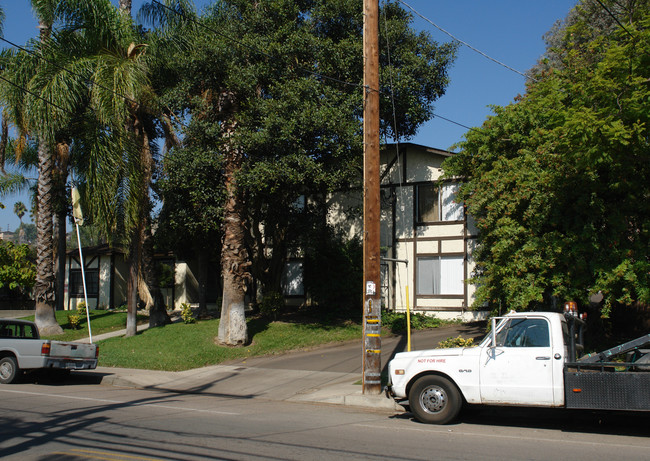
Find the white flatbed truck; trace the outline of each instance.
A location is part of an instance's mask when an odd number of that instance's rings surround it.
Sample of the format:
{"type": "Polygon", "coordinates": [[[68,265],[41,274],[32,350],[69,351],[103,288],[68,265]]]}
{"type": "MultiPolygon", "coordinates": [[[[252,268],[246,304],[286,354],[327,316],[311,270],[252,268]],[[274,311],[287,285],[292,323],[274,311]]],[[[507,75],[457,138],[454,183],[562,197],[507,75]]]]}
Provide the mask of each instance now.
{"type": "Polygon", "coordinates": [[[399,403],[408,407],[418,421],[445,425],[457,417],[463,405],[506,405],[540,407],[557,407],[589,409],[650,411],[650,349],[650,334],[600,353],[576,359],[581,352],[584,322],[570,313],[530,312],[526,313],[514,313],[492,319],[492,330],[477,347],[427,350],[399,353],[389,362],[387,394],[399,403]],[[611,362],[612,357],[625,355],[625,361],[611,362]]]}

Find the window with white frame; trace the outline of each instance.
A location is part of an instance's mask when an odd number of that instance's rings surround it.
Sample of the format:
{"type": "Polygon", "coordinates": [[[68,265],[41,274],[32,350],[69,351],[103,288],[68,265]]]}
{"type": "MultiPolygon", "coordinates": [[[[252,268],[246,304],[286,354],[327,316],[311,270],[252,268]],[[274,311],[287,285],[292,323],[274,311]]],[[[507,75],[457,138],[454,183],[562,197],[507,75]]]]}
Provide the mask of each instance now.
{"type": "Polygon", "coordinates": [[[463,256],[426,256],[417,258],[417,295],[464,295],[464,260],[463,256]]]}
{"type": "Polygon", "coordinates": [[[463,203],[456,203],[456,196],[459,186],[457,183],[450,183],[438,187],[433,184],[428,184],[418,185],[416,189],[417,201],[417,222],[463,221],[464,217],[464,210],[463,203]]]}

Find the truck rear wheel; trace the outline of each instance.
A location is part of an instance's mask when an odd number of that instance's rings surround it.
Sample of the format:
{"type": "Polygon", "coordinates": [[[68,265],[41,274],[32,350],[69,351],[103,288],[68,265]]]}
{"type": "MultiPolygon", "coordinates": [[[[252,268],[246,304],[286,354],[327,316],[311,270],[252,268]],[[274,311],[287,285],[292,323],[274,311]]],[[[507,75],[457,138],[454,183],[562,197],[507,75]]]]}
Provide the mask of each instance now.
{"type": "Polygon", "coordinates": [[[12,383],[18,374],[18,367],[15,358],[8,356],[0,359],[0,383],[4,384],[8,384],[12,383]]]}
{"type": "Polygon", "coordinates": [[[440,376],[428,375],[419,378],[412,386],[409,393],[409,403],[411,411],[419,422],[434,424],[447,424],[456,418],[462,406],[462,400],[459,392],[455,385],[445,378],[440,376]]]}

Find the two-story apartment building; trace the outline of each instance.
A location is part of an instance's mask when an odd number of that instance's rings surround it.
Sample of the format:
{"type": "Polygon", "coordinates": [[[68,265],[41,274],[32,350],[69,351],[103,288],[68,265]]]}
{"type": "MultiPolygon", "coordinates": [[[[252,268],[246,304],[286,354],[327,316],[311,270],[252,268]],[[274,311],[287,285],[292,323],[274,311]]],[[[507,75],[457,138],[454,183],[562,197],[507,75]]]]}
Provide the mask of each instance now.
{"type": "MultiPolygon", "coordinates": [[[[407,291],[411,311],[434,314],[441,318],[459,318],[470,320],[484,317],[486,313],[467,309],[473,303],[475,288],[466,282],[473,269],[472,253],[477,233],[471,218],[466,215],[463,204],[454,201],[459,182],[451,180],[440,181],[442,174],[442,162],[454,153],[411,143],[385,145],[381,153],[381,205],[382,291],[384,306],[402,313],[407,308],[407,291]]],[[[361,235],[363,222],[358,213],[349,213],[351,209],[358,210],[362,205],[362,191],[345,191],[331,197],[330,223],[349,229],[349,235],[361,235]]]]}

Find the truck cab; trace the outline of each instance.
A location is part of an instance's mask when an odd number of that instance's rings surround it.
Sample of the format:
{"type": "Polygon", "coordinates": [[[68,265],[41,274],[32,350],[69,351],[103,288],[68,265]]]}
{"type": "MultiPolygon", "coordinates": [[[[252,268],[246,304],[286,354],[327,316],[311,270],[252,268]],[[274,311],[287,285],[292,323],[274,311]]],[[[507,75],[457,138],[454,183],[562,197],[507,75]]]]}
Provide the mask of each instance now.
{"type": "Polygon", "coordinates": [[[582,352],[582,328],[585,324],[576,315],[547,312],[513,313],[492,319],[492,330],[475,348],[436,349],[398,353],[388,366],[389,371],[387,393],[399,403],[406,402],[417,419],[423,422],[442,424],[449,422],[457,416],[463,404],[478,404],[635,410],[650,410],[650,397],[646,389],[650,388],[650,374],[646,365],[648,356],[639,348],[650,343],[650,334],[601,353],[576,359],[582,352]],[[634,351],[635,363],[603,361],[614,355],[634,351]],[[604,390],[617,387],[623,397],[606,399],[604,390]]]}

